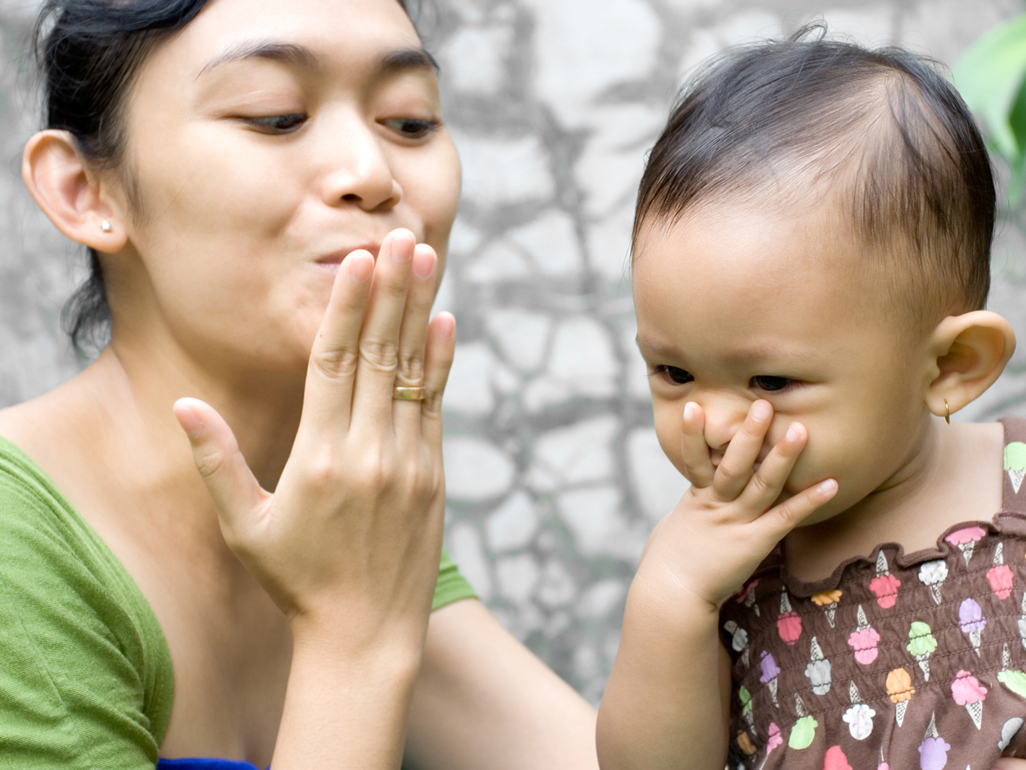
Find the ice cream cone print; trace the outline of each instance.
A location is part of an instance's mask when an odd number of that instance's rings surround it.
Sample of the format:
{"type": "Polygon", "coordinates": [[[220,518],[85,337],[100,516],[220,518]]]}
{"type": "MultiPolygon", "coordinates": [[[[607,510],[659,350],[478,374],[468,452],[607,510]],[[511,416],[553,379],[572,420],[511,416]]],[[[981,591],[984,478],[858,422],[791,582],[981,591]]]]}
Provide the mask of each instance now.
{"type": "Polygon", "coordinates": [[[924,739],[918,748],[920,756],[920,770],[943,770],[947,762],[947,753],[952,747],[938,735],[934,714],[927,729],[924,739]]]}
{"type": "Polygon", "coordinates": [[[775,723],[771,722],[768,729],[768,733],[766,745],[766,754],[763,760],[760,764],[758,770],[764,770],[767,762],[772,751],[784,743],[779,726],[775,723]]]}
{"type": "Polygon", "coordinates": [[[741,713],[750,728],[754,728],[754,719],[752,697],[750,691],[742,684],[738,690],[738,696],[741,707],[741,713]]]}
{"type": "Polygon", "coordinates": [[[844,722],[848,724],[850,733],[855,740],[863,740],[869,737],[873,729],[873,718],[876,714],[875,710],[863,702],[854,681],[849,684],[849,696],[852,704],[846,711],[842,718],[844,722]]]}
{"type": "Polygon", "coordinates": [[[828,693],[832,684],[832,663],[825,658],[816,637],[813,637],[810,646],[810,662],[806,665],[804,673],[810,681],[813,693],[822,696],[828,693]]]}
{"type": "Polygon", "coordinates": [[[925,681],[929,681],[930,673],[929,657],[937,649],[937,639],[932,635],[932,630],[927,623],[920,621],[913,621],[910,626],[909,635],[909,642],[905,649],[915,658],[924,676],[925,681]]]}
{"type": "Polygon", "coordinates": [[[1024,725],[1024,720],[1020,717],[1012,717],[1003,724],[1001,732],[1001,737],[998,743],[998,748],[1002,751],[1008,748],[1012,741],[1024,725]]]}
{"type": "Polygon", "coordinates": [[[902,726],[904,717],[911,698],[915,691],[909,673],[903,668],[898,668],[891,671],[886,678],[886,688],[889,698],[895,705],[895,719],[898,727],[902,726]]]}
{"type": "Polygon", "coordinates": [[[896,602],[898,589],[902,583],[899,579],[890,574],[886,555],[882,550],[878,552],[876,560],[876,576],[870,582],[869,586],[870,590],[876,597],[878,605],[884,609],[892,608],[896,602]]]}
{"type": "Polygon", "coordinates": [[[959,625],[962,631],[968,636],[974,651],[979,658],[982,634],[987,622],[982,613],[981,607],[975,600],[968,598],[961,603],[959,609],[959,625]]]}
{"type": "Polygon", "coordinates": [[[974,551],[975,544],[981,540],[986,534],[985,530],[977,526],[962,528],[954,531],[945,536],[945,541],[952,545],[957,547],[961,552],[966,565],[968,567],[974,551]]]}
{"type": "Polygon", "coordinates": [[[830,590],[816,593],[811,596],[812,602],[821,608],[825,613],[828,623],[831,628],[835,628],[835,616],[837,607],[842,594],[841,590],[830,590]]]}
{"type": "Polygon", "coordinates": [[[1026,445],[1022,442],[1011,442],[1004,448],[1004,468],[1008,475],[1013,488],[1014,493],[1018,494],[1024,477],[1026,474],[1026,445]]]}
{"type": "Polygon", "coordinates": [[[940,605],[942,601],[942,597],[941,588],[948,575],[948,569],[946,563],[940,559],[926,562],[922,564],[918,574],[919,579],[922,583],[930,588],[932,597],[936,604],[940,605]]]}
{"type": "Polygon", "coordinates": [[[786,587],[782,589],[781,597],[780,612],[777,621],[778,632],[782,640],[789,645],[794,645],[801,636],[802,628],[802,624],[801,617],[795,612],[792,609],[786,587]]]}
{"type": "Polygon", "coordinates": [[[756,579],[749,582],[737,596],[737,601],[744,604],[745,607],[751,609],[756,617],[760,617],[760,608],[756,601],[755,590],[759,581],[756,579]]]}
{"type": "Polygon", "coordinates": [[[1024,591],[1022,598],[1021,607],[1022,613],[1020,618],[1017,622],[1018,629],[1022,645],[1026,649],[1026,591],[1024,591]]]}
{"type": "Polygon", "coordinates": [[[987,573],[987,577],[994,593],[1000,600],[1005,600],[1011,595],[1014,581],[1014,572],[1003,562],[1003,543],[999,542],[995,548],[993,560],[993,565],[987,573]]]}
{"type": "Polygon", "coordinates": [[[816,728],[820,725],[815,718],[807,713],[803,702],[799,696],[795,694],[795,709],[799,718],[792,727],[788,742],[789,749],[798,750],[803,750],[809,747],[814,741],[816,728]]]}
{"type": "Polygon", "coordinates": [[[981,700],[977,702],[967,703],[965,706],[968,712],[972,718],[975,725],[978,730],[982,728],[982,708],[983,704],[981,700]]]}
{"type": "Polygon", "coordinates": [[[771,653],[763,651],[760,658],[760,681],[766,685],[770,693],[774,706],[779,708],[779,703],[777,698],[778,684],[778,677],[780,673],[780,669],[771,653]]]}
{"type": "Polygon", "coordinates": [[[730,635],[731,639],[731,647],[736,652],[740,652],[746,647],[748,640],[748,633],[742,628],[740,628],[736,622],[732,620],[727,620],[723,626],[726,633],[730,635]]]}
{"type": "Polygon", "coordinates": [[[857,610],[858,626],[856,631],[851,633],[848,638],[848,644],[853,648],[856,661],[863,665],[869,665],[875,660],[878,654],[877,645],[881,638],[878,632],[873,628],[869,624],[862,605],[859,605],[857,610]]]}
{"type": "Polygon", "coordinates": [[[998,681],[1008,689],[1020,697],[1026,698],[1026,673],[1018,670],[1011,669],[1011,660],[1007,644],[1004,644],[1002,654],[1002,669],[997,674],[998,681]]]}
{"type": "Polygon", "coordinates": [[[976,677],[964,670],[960,670],[956,675],[956,679],[952,682],[951,691],[953,699],[957,704],[965,707],[978,730],[982,727],[982,708],[988,688],[980,684],[976,677]]]}

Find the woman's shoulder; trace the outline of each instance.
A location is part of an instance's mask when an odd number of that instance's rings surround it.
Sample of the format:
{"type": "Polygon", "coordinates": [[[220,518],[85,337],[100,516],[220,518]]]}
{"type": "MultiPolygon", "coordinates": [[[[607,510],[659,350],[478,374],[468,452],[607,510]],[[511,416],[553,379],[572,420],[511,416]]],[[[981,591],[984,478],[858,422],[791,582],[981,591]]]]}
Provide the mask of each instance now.
{"type": "Polygon", "coordinates": [[[74,736],[84,754],[109,751],[112,745],[97,735],[120,736],[113,744],[118,751],[153,759],[167,723],[173,692],[171,661],[160,626],[137,586],[104,542],[68,502],[45,472],[24,451],[7,438],[0,437],[0,585],[4,586],[0,612],[0,650],[5,663],[0,672],[0,685],[6,696],[0,719],[0,745],[26,743],[35,759],[23,766],[38,766],[40,761],[57,761],[60,746],[54,744],[53,723],[62,724],[62,732],[74,736]],[[87,723],[99,721],[105,729],[91,732],[87,723]]]}

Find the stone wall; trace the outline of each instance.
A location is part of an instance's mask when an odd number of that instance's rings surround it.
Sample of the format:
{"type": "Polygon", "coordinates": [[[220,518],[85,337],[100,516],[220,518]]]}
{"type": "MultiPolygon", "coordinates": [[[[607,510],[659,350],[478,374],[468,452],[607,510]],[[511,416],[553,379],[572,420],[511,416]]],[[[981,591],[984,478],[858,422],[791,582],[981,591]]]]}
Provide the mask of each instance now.
{"type": "MultiPolygon", "coordinates": [[[[901,43],[950,63],[977,34],[1022,9],[1020,0],[904,0],[810,3],[797,0],[434,0],[422,23],[425,39],[441,61],[446,114],[464,162],[464,198],[438,307],[454,310],[459,323],[457,359],[446,398],[449,547],[499,619],[592,701],[598,701],[615,652],[625,593],[649,529],[678,499],[685,485],[660,452],[652,431],[645,370],[635,350],[627,256],[633,198],[645,155],[661,126],[681,78],[702,59],[728,45],[791,31],[811,19],[824,19],[834,33],[872,44],[901,43]]],[[[35,121],[22,44],[33,3],[0,1],[0,123],[0,158],[7,160],[0,181],[0,406],[39,394],[71,375],[78,366],[56,328],[60,304],[79,274],[74,251],[33,208],[18,179],[20,147],[35,121]]],[[[992,304],[1026,334],[1021,235],[1007,226],[995,252],[996,284],[992,304]]],[[[975,419],[1018,410],[1026,389],[1026,358],[1020,355],[995,389],[965,414],[975,419]]]]}

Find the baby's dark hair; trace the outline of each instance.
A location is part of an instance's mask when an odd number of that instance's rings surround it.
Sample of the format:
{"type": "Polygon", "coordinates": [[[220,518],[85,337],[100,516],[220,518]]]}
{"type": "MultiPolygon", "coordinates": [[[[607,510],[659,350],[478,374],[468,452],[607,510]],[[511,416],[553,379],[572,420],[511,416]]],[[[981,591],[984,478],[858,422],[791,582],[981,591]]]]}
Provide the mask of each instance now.
{"type": "Polygon", "coordinates": [[[808,199],[810,192],[834,197],[855,237],[867,247],[867,259],[881,259],[904,314],[931,326],[944,315],[983,308],[989,288],[989,259],[995,212],[994,180],[984,142],[970,112],[953,87],[934,69],[934,63],[898,48],[870,50],[851,43],[828,40],[821,24],[804,28],[789,38],[737,49],[710,64],[686,86],[650,155],[637,198],[634,232],[635,244],[643,224],[655,218],[671,225],[697,204],[768,195],[789,205],[808,199]]]}

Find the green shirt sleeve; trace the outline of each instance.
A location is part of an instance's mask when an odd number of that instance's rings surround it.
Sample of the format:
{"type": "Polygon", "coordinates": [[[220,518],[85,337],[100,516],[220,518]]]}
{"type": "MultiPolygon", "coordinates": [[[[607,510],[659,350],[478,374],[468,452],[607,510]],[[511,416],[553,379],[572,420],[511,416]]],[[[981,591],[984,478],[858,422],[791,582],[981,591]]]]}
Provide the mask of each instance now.
{"type": "MultiPolygon", "coordinates": [[[[174,680],[170,652],[156,617],[136,583],[97,533],[68,503],[45,474],[14,445],[0,437],[0,766],[24,768],[153,769],[171,712],[174,680]]],[[[432,610],[476,594],[443,548],[432,610]]]]}
{"type": "Polygon", "coordinates": [[[131,577],[98,535],[72,508],[32,461],[5,441],[0,447],[0,742],[0,765],[21,768],[154,768],[168,720],[173,696],[173,678],[168,647],[154,614],[131,577]]]}
{"type": "Polygon", "coordinates": [[[458,567],[443,546],[441,557],[440,569],[432,603],[432,612],[461,599],[478,598],[472,587],[466,579],[459,571],[458,567]]]}

